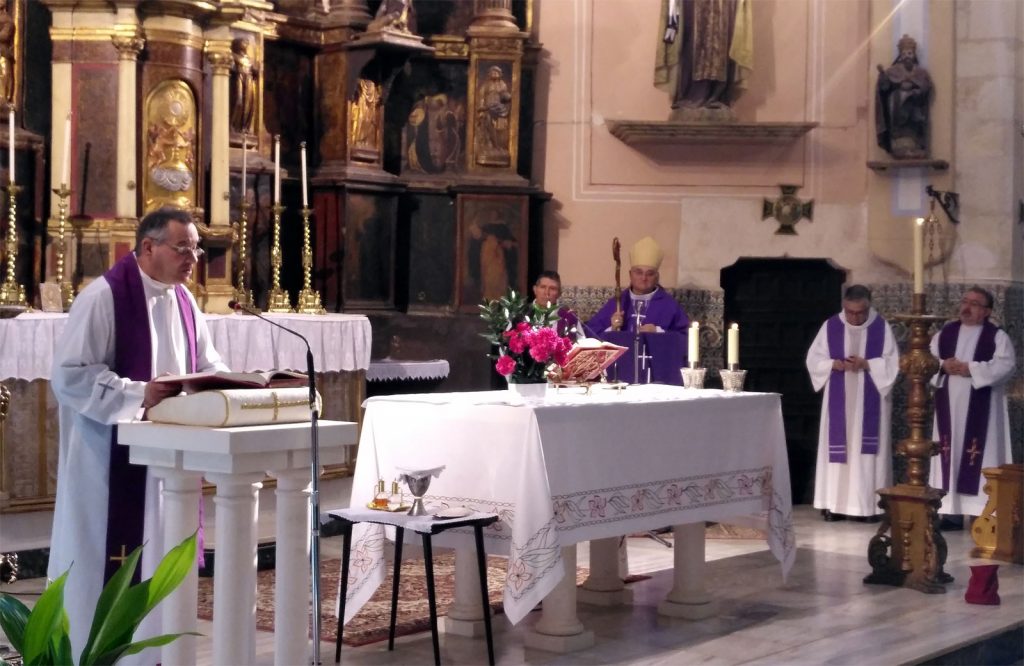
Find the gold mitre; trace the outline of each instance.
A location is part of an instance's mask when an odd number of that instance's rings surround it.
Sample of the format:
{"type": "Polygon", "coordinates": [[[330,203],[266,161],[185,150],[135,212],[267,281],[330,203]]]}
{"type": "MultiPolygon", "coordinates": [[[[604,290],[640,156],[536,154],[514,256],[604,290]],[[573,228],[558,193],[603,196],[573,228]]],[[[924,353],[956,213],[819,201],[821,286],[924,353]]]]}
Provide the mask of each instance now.
{"type": "Polygon", "coordinates": [[[651,267],[658,271],[664,256],[660,247],[652,237],[646,236],[635,243],[632,247],[629,254],[631,267],[636,266],[651,267]]]}

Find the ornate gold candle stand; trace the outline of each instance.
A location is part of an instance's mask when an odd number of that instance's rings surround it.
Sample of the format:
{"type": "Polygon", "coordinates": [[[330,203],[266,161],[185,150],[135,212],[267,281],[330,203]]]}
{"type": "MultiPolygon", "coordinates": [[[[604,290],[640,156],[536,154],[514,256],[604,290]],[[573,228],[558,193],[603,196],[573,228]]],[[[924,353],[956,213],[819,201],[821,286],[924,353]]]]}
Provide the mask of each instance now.
{"type": "Polygon", "coordinates": [[[66,244],[66,231],[68,204],[70,191],[64,183],[60,187],[52,190],[58,197],[58,236],[55,246],[55,259],[56,265],[55,280],[60,287],[62,308],[65,312],[70,309],[74,298],[73,284],[65,280],[66,244]]]}
{"type": "Polygon", "coordinates": [[[304,285],[298,296],[297,312],[307,314],[326,314],[318,292],[311,287],[312,258],[312,252],[310,240],[310,230],[309,219],[311,210],[305,205],[301,210],[303,221],[304,242],[302,255],[304,278],[304,285]]]}
{"type": "Polygon", "coordinates": [[[244,200],[239,204],[240,212],[238,227],[238,256],[239,266],[237,274],[237,285],[233,292],[233,300],[244,308],[253,309],[255,305],[252,298],[252,293],[246,286],[245,276],[247,264],[247,214],[250,204],[244,200]]]}
{"type": "Polygon", "coordinates": [[[272,285],[268,297],[268,303],[267,308],[268,312],[287,313],[293,312],[289,296],[280,286],[280,271],[282,263],[282,257],[280,243],[280,221],[284,207],[276,202],[273,207],[273,226],[271,256],[272,278],[272,285]]]}
{"type": "Polygon", "coordinates": [[[893,316],[894,320],[907,322],[910,330],[909,351],[900,357],[900,369],[909,382],[906,415],[911,437],[899,441],[896,452],[907,460],[907,482],[877,491],[881,498],[878,504],[884,511],[881,524],[869,543],[868,560],[873,572],[864,578],[865,583],[906,587],[927,593],[945,593],[945,585],[954,579],[943,570],[947,554],[946,541],[938,529],[938,511],[945,491],[931,487],[927,484],[931,459],[938,451],[938,444],[926,438],[928,407],[927,381],[939,370],[939,361],[929,351],[929,329],[931,325],[943,322],[945,318],[925,314],[925,294],[913,294],[912,314],[893,316]]]}
{"type": "Polygon", "coordinates": [[[16,310],[27,310],[28,306],[25,295],[25,288],[16,281],[16,265],[18,250],[16,204],[17,194],[22,188],[12,183],[6,187],[9,202],[8,217],[9,223],[5,242],[6,252],[6,269],[5,280],[0,286],[0,305],[9,312],[16,310]]]}

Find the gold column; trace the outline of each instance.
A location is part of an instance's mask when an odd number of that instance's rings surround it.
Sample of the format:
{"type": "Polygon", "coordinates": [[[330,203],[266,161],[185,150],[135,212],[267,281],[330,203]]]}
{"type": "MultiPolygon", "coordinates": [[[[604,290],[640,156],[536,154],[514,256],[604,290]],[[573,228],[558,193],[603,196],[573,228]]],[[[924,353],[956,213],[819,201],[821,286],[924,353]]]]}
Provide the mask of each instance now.
{"type": "Polygon", "coordinates": [[[111,38],[119,56],[118,71],[117,110],[116,203],[116,216],[120,221],[136,220],[138,216],[137,199],[137,159],[137,59],[146,44],[137,26],[129,25],[111,38]]]}
{"type": "Polygon", "coordinates": [[[230,34],[226,26],[216,29],[224,39],[213,40],[208,39],[206,43],[206,55],[211,71],[211,110],[210,132],[211,140],[210,193],[208,215],[208,223],[211,232],[204,239],[210,252],[224,252],[224,272],[215,276],[207,273],[205,284],[206,292],[204,307],[205,312],[229,312],[228,303],[234,296],[231,234],[226,232],[230,227],[230,79],[232,60],[230,34]]]}
{"type": "Polygon", "coordinates": [[[879,505],[885,512],[878,530],[869,543],[868,560],[874,571],[863,579],[865,583],[901,586],[927,593],[945,593],[945,585],[954,579],[943,570],[948,548],[938,528],[938,511],[945,491],[928,486],[930,458],[938,452],[938,446],[925,435],[928,418],[928,399],[927,382],[939,370],[939,362],[929,351],[931,325],[943,322],[944,318],[927,315],[925,294],[913,294],[912,314],[895,316],[892,320],[905,322],[910,330],[908,352],[900,357],[900,368],[908,383],[906,417],[911,437],[899,441],[896,452],[907,460],[907,482],[877,491],[880,496],[879,505]]]}

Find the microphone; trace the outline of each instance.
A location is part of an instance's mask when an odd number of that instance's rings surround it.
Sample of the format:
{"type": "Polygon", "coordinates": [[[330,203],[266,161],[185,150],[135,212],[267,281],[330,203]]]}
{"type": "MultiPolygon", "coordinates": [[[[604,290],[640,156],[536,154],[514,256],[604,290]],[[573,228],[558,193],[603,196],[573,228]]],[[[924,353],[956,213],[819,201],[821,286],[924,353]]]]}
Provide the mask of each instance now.
{"type": "Polygon", "coordinates": [[[311,423],[310,433],[311,437],[310,548],[312,584],[311,588],[313,607],[313,636],[314,664],[320,664],[319,656],[321,629],[320,570],[320,512],[319,489],[319,455],[318,432],[319,410],[317,405],[314,360],[310,345],[306,337],[292,329],[263,316],[255,307],[231,299],[227,305],[232,311],[242,312],[256,317],[302,340],[306,348],[306,361],[309,384],[309,400],[311,423]]]}

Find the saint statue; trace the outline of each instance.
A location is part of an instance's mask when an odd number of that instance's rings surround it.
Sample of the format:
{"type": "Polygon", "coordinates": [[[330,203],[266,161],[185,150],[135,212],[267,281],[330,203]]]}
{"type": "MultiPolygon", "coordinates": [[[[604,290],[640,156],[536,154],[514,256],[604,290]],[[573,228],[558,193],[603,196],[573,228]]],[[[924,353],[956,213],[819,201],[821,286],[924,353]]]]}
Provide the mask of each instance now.
{"type": "Polygon", "coordinates": [[[249,53],[252,42],[247,38],[237,38],[232,41],[231,47],[234,62],[232,69],[232,83],[230,97],[231,113],[230,120],[231,128],[234,132],[242,134],[250,134],[254,132],[254,125],[257,103],[259,70],[249,53]]]}
{"type": "Polygon", "coordinates": [[[414,17],[412,5],[412,0],[382,0],[379,6],[374,18],[366,28],[366,33],[378,32],[382,30],[388,30],[403,33],[411,33],[414,29],[414,17]]]}
{"type": "Polygon", "coordinates": [[[9,8],[8,0],[0,0],[0,107],[5,108],[14,102],[15,67],[14,62],[14,43],[16,27],[13,15],[9,8]]]}
{"type": "Polygon", "coordinates": [[[381,103],[381,86],[369,79],[359,79],[356,99],[350,102],[350,143],[352,147],[364,148],[375,150],[379,150],[378,139],[380,120],[379,110],[381,103]]]}
{"type": "Polygon", "coordinates": [[[916,40],[905,34],[898,42],[898,57],[888,69],[878,64],[879,75],[876,88],[876,129],[878,145],[897,159],[916,158],[927,158],[929,154],[929,107],[933,85],[927,70],[918,64],[916,40]]]}
{"type": "Polygon", "coordinates": [[[478,163],[483,164],[504,166],[509,164],[511,158],[509,150],[509,132],[512,97],[509,87],[505,80],[500,66],[494,65],[488,68],[487,78],[478,88],[475,136],[476,158],[478,163]]]}
{"type": "Polygon", "coordinates": [[[753,32],[750,0],[663,0],[663,21],[662,42],[659,46],[655,77],[656,86],[672,94],[672,109],[723,111],[728,112],[739,89],[746,87],[746,80],[753,68],[753,32]]]}

